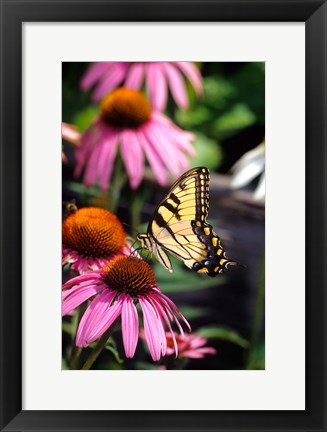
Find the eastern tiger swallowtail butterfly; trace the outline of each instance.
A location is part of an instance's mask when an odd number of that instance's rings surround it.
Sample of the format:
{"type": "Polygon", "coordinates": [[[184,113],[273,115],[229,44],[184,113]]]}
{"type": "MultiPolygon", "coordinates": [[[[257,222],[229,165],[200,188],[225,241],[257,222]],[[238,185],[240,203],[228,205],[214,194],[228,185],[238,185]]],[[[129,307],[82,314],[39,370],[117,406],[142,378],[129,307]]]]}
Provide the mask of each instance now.
{"type": "Polygon", "coordinates": [[[146,234],[138,234],[137,239],[141,242],[142,248],[148,249],[168,271],[172,272],[172,266],[169,258],[165,251],[169,252],[176,257],[182,260],[187,267],[199,273],[207,273],[210,277],[225,272],[229,265],[237,265],[237,263],[228,259],[217,235],[211,225],[207,223],[209,200],[209,170],[203,166],[189,170],[185,173],[173,184],[168,193],[161,201],[157,207],[149,224],[146,234]]]}

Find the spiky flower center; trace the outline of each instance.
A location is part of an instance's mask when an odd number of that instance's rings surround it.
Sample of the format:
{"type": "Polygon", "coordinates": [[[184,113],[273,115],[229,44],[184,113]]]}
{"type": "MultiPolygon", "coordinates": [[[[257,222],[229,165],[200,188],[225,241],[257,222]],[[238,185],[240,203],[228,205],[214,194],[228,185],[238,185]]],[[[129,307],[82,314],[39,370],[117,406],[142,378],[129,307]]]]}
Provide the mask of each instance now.
{"type": "Polygon", "coordinates": [[[138,258],[131,256],[118,256],[109,262],[102,270],[102,276],[106,284],[113,290],[133,296],[146,294],[156,283],[155,275],[148,263],[138,258]]]}
{"type": "Polygon", "coordinates": [[[124,244],[126,236],[122,225],[116,216],[108,211],[100,208],[92,207],[85,207],[70,215],[64,220],[62,228],[62,236],[63,244],[70,249],[78,252],[78,254],[86,258],[106,258],[120,250],[124,244]]]}
{"type": "Polygon", "coordinates": [[[102,120],[109,125],[118,128],[123,128],[136,129],[148,121],[151,115],[151,106],[143,94],[139,91],[126,88],[119,88],[108,94],[102,101],[100,107],[102,120]]]}
{"type": "MultiPolygon", "coordinates": [[[[184,344],[186,348],[186,346],[191,345],[182,338],[178,335],[176,333],[175,338],[176,341],[178,346],[181,346],[179,345],[184,344]]],[[[168,347],[173,348],[175,347],[174,342],[174,341],[171,335],[166,334],[166,338],[167,344],[168,347]]]]}

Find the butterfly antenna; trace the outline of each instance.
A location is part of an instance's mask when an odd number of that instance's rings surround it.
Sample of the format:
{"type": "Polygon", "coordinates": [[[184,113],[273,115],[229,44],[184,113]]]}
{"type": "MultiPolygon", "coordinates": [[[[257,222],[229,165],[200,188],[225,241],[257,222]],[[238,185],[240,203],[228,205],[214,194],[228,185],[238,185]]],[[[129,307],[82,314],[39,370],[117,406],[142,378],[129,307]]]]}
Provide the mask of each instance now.
{"type": "Polygon", "coordinates": [[[232,261],[232,260],[228,262],[229,265],[234,266],[245,268],[247,268],[247,266],[243,264],[239,263],[235,261],[232,261]]]}
{"type": "Polygon", "coordinates": [[[130,256],[133,256],[137,254],[137,252],[143,249],[142,247],[139,247],[135,249],[131,252],[130,256]]]}
{"type": "Polygon", "coordinates": [[[138,239],[134,240],[132,244],[131,243],[131,248],[133,248],[135,244],[138,240],[136,240],[138,239]]]}

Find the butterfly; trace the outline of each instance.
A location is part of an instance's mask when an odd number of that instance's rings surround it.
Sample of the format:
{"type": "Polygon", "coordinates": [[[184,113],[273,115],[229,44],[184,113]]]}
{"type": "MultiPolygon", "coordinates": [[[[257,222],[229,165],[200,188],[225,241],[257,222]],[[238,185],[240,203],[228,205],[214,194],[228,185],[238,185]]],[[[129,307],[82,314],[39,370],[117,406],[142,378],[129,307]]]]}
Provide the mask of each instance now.
{"type": "Polygon", "coordinates": [[[199,273],[206,273],[212,277],[225,272],[229,265],[237,265],[236,262],[228,259],[217,235],[211,225],[207,223],[209,200],[209,170],[204,167],[197,167],[186,172],[172,185],[168,193],[161,201],[157,207],[148,226],[146,234],[138,234],[137,238],[141,243],[142,248],[149,250],[168,271],[172,272],[172,266],[166,251],[183,261],[187,267],[199,273]]]}

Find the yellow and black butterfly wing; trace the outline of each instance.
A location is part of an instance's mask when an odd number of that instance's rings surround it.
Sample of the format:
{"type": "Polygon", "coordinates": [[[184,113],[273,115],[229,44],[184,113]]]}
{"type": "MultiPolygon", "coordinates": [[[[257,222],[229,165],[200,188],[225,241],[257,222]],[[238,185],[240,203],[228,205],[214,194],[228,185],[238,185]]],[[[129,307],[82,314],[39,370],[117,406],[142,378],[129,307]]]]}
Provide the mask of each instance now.
{"type": "Polygon", "coordinates": [[[209,200],[209,171],[204,166],[190,170],[181,176],[173,185],[168,193],[159,204],[149,225],[147,236],[156,243],[156,247],[164,249],[183,261],[186,266],[197,272],[206,272],[209,276],[214,276],[225,271],[229,264],[236,264],[226,258],[225,252],[221,246],[219,237],[214,232],[212,226],[207,223],[209,200]]]}

